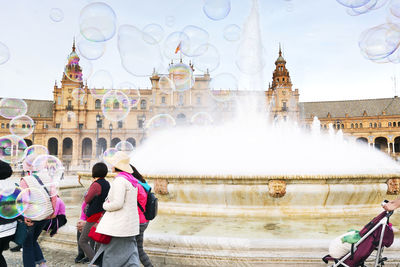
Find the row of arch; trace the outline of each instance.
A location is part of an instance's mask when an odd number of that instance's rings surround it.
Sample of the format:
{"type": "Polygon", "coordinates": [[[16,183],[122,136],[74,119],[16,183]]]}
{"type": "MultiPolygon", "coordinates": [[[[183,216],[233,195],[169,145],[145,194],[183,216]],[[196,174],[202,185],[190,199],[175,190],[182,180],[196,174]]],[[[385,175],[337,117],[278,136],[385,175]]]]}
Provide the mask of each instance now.
{"type": "MultiPolygon", "coordinates": [[[[82,158],[91,158],[93,151],[93,142],[91,138],[86,137],[82,140],[81,149],[81,154],[82,158]]],[[[72,156],[73,152],[73,140],[68,137],[63,139],[62,144],[62,151],[61,155],[64,157],[72,156]]],[[[47,145],[50,155],[58,156],[58,138],[53,137],[48,140],[47,145]]],[[[99,152],[102,153],[107,149],[107,140],[104,138],[99,138],[98,141],[99,148],[99,152]]],[[[120,138],[116,137],[111,140],[110,147],[115,147],[121,140],[120,138]]],[[[129,138],[125,141],[127,141],[133,145],[133,147],[136,147],[136,140],[133,138],[129,138]]]]}
{"type": "MultiPolygon", "coordinates": [[[[397,137],[393,139],[393,142],[391,142],[390,143],[386,137],[377,137],[375,138],[373,143],[372,144],[374,147],[382,151],[385,151],[389,153],[399,153],[400,151],[400,136],[397,137]]],[[[364,143],[368,144],[368,139],[365,137],[360,137],[355,140],[358,142],[364,143]]]]}

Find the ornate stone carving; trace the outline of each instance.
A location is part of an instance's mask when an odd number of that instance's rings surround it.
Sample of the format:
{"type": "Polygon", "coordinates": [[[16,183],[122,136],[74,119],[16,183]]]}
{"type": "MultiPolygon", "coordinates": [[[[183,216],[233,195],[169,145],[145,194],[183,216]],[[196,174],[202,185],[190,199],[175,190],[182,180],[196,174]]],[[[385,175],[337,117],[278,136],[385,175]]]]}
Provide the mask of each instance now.
{"type": "Polygon", "coordinates": [[[157,194],[165,195],[169,194],[168,189],[168,183],[167,179],[155,179],[154,184],[154,192],[157,194]]]}
{"type": "Polygon", "coordinates": [[[400,192],[400,179],[398,178],[392,178],[387,181],[387,187],[388,185],[387,194],[390,195],[398,195],[400,192]]]}
{"type": "Polygon", "coordinates": [[[283,197],[286,193],[286,182],[283,180],[270,180],[268,184],[269,194],[271,197],[275,198],[279,198],[283,197]]]}

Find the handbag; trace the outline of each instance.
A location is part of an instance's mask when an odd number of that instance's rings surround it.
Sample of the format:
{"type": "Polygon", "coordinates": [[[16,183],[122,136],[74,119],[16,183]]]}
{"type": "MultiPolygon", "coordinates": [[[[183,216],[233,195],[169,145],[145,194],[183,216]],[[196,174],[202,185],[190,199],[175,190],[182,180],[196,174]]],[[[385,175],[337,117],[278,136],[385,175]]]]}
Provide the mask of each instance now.
{"type": "Polygon", "coordinates": [[[89,232],[88,236],[96,242],[103,244],[109,244],[111,240],[112,236],[107,235],[99,233],[96,232],[97,226],[101,219],[102,218],[100,218],[97,223],[92,226],[89,232]]]}
{"type": "Polygon", "coordinates": [[[20,246],[22,246],[24,243],[27,237],[28,232],[27,234],[28,229],[26,225],[23,221],[19,221],[18,219],[17,223],[17,227],[16,232],[14,237],[13,242],[20,246]]]}

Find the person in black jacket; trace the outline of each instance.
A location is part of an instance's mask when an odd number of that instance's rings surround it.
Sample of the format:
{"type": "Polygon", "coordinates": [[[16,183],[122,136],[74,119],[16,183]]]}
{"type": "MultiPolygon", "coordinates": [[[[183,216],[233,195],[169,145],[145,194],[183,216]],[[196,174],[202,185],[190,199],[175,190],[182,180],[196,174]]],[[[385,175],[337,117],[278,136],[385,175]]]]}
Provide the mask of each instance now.
{"type": "MultiPolygon", "coordinates": [[[[16,230],[17,218],[10,219],[6,219],[0,216],[0,267],[4,267],[8,266],[3,255],[2,254],[3,251],[8,249],[9,247],[9,243],[13,238],[16,230]]],[[[11,166],[8,164],[0,160],[0,180],[4,180],[11,176],[13,172],[11,166]]],[[[8,203],[1,203],[0,201],[0,205],[11,205],[8,203]]]]}

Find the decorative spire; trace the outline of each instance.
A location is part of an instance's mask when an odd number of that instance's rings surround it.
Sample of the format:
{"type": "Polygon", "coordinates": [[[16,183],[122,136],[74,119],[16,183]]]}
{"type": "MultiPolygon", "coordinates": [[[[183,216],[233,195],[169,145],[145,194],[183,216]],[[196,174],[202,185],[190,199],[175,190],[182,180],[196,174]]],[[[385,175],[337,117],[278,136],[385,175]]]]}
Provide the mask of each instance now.
{"type": "Polygon", "coordinates": [[[281,45],[281,43],[279,43],[279,56],[282,56],[281,45]]]}
{"type": "Polygon", "coordinates": [[[76,49],[75,44],[75,37],[74,35],[73,42],[72,51],[75,52],[75,47],[76,49]]]}

